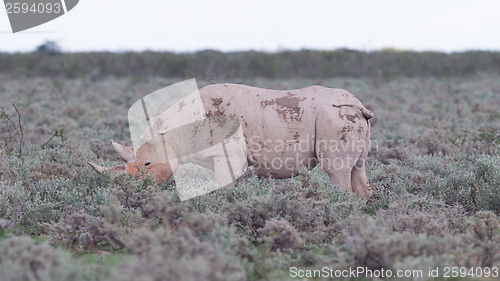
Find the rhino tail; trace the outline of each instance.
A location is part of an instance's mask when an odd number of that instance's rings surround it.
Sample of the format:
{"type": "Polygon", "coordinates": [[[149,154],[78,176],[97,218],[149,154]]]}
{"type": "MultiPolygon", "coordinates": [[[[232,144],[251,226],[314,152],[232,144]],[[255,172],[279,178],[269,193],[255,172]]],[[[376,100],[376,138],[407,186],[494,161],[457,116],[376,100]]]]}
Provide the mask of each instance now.
{"type": "Polygon", "coordinates": [[[370,110],[364,107],[360,108],[360,109],[363,115],[367,120],[371,119],[374,115],[374,113],[370,110]]]}
{"type": "Polygon", "coordinates": [[[366,108],[362,105],[350,104],[343,104],[337,105],[333,104],[332,106],[336,107],[347,106],[353,107],[358,109],[366,119],[367,120],[371,119],[374,115],[374,113],[370,110],[366,108]]]}

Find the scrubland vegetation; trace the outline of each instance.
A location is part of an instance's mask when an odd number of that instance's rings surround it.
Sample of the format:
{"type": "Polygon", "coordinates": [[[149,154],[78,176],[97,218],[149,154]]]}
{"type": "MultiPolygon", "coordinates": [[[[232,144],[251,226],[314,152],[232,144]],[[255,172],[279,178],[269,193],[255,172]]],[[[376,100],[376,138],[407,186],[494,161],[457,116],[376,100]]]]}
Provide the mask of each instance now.
{"type": "MultiPolygon", "coordinates": [[[[328,52],[307,51],[266,54],[254,52],[226,54],[210,51],[191,54],[130,53],[122,54],[0,54],[0,280],[291,280],[290,268],[308,269],[361,267],[390,270],[422,269],[426,274],[429,267],[465,267],[500,267],[500,54],[479,52],[452,54],[399,52],[366,53],[343,50],[328,52]],[[372,121],[372,148],[367,166],[374,197],[366,204],[352,196],[330,189],[327,175],[318,167],[291,179],[277,180],[246,174],[232,190],[221,190],[181,203],[172,184],[156,185],[149,179],[111,178],[93,173],[87,161],[109,166],[121,163],[108,140],[129,143],[127,108],[141,97],[155,90],[191,77],[197,78],[199,87],[218,82],[232,82],[274,89],[300,88],[315,84],[348,89],[376,114],[372,121]]],[[[492,278],[467,276],[453,279],[441,277],[433,280],[496,280],[492,278]]],[[[421,278],[404,278],[392,280],[428,280],[421,278]]],[[[355,280],[349,277],[331,280],[355,280]]]]}

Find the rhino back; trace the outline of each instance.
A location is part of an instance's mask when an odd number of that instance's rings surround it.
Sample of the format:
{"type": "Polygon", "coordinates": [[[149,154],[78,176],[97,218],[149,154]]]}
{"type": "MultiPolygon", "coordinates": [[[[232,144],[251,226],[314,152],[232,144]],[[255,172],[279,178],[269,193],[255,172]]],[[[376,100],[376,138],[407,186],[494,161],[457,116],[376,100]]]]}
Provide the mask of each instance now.
{"type": "Polygon", "coordinates": [[[338,113],[341,106],[352,106],[358,108],[361,114],[364,107],[353,95],[343,89],[334,89],[316,86],[292,90],[272,90],[234,84],[215,84],[200,89],[200,95],[207,116],[217,116],[221,115],[239,119],[247,145],[249,163],[253,165],[263,164],[271,168],[273,159],[294,159],[289,162],[288,168],[281,165],[281,169],[264,169],[263,173],[267,171],[273,176],[278,178],[290,176],[290,166],[296,171],[296,167],[303,166],[311,168],[317,164],[314,148],[316,133],[316,120],[319,116],[330,119],[334,122],[342,122],[341,117],[338,113]]]}

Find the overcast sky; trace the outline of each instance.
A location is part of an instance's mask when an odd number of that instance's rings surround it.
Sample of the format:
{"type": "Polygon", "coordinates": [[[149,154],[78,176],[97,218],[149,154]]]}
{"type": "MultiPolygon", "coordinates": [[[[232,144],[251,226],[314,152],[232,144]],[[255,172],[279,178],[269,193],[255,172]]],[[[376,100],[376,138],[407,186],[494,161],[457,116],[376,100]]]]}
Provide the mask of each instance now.
{"type": "Polygon", "coordinates": [[[30,51],[45,40],[55,40],[67,51],[107,50],[112,51],[143,50],[193,51],[207,48],[228,51],[250,49],[272,51],[287,49],[332,49],[344,47],[363,50],[372,50],[389,47],[401,49],[455,51],[474,49],[489,50],[500,50],[500,1],[494,0],[431,0],[408,1],[398,0],[301,0],[147,0],[80,0],[79,4],[67,14],[50,22],[23,32],[12,34],[5,8],[0,8],[0,51],[30,51]]]}

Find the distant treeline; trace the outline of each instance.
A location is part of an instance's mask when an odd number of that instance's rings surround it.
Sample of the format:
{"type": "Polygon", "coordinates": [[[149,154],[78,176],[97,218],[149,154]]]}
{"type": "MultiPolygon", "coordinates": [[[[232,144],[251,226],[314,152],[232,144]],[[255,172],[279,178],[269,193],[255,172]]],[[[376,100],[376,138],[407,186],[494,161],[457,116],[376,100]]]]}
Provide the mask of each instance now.
{"type": "Polygon", "coordinates": [[[470,51],[457,53],[421,52],[390,50],[367,52],[345,49],[324,51],[313,50],[285,51],[273,53],[253,51],[235,52],[223,52],[207,50],[190,53],[156,52],[151,51],[139,52],[118,52],[52,53],[40,51],[28,53],[0,53],[0,73],[14,75],[74,78],[90,75],[95,78],[103,76],[157,76],[181,78],[195,77],[201,79],[253,78],[257,77],[278,78],[324,78],[344,76],[353,77],[378,77],[387,79],[403,76],[409,77],[426,76],[454,76],[471,75],[482,72],[500,73],[500,52],[470,51]]]}

